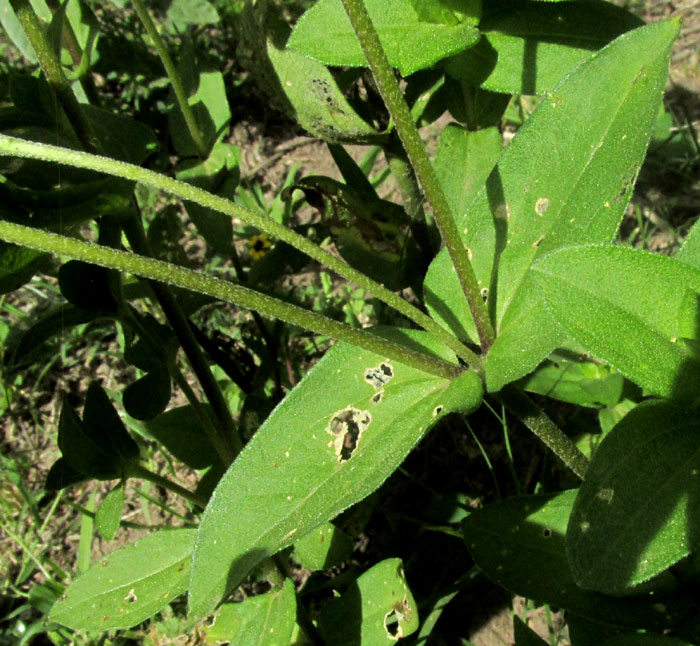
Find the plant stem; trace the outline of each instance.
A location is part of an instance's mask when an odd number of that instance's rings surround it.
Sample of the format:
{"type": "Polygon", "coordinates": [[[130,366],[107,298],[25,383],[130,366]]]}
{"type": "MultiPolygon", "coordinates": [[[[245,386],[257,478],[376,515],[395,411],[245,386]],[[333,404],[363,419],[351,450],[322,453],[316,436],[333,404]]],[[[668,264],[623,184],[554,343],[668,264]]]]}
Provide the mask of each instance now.
{"type": "Polygon", "coordinates": [[[186,499],[203,510],[207,505],[207,501],[202,499],[194,493],[190,491],[178,484],[164,477],[159,475],[140,465],[133,466],[128,475],[130,477],[143,479],[153,483],[169,491],[186,499]]]}
{"type": "Polygon", "coordinates": [[[141,0],[132,0],[132,4],[154,45],[169,78],[179,106],[189,132],[196,146],[200,158],[207,159],[208,152],[206,144],[191,107],[180,75],[148,11],[141,0]]]}
{"type": "MultiPolygon", "coordinates": [[[[171,290],[159,282],[152,282],[151,287],[187,358],[213,410],[222,430],[226,451],[220,454],[226,467],[231,463],[233,456],[241,450],[243,445],[227,404],[185,316],[171,290]]],[[[142,256],[154,257],[144,231],[141,219],[135,211],[121,219],[121,224],[133,250],[142,256]]]]}
{"type": "Polygon", "coordinates": [[[41,22],[34,12],[29,0],[10,0],[11,5],[24,31],[36,54],[41,68],[45,75],[78,138],[89,152],[96,153],[99,149],[99,142],[89,122],[85,116],[65,75],[60,62],[54,54],[53,49],[41,22]]]}
{"type": "Polygon", "coordinates": [[[284,302],[248,288],[162,261],[70,238],[5,221],[0,221],[0,239],[38,250],[61,255],[133,274],[207,295],[251,309],[255,309],[268,318],[276,318],[326,336],[337,339],[445,379],[454,379],[463,371],[457,366],[382,338],[364,330],[359,330],[321,315],[284,302]]]}
{"type": "Polygon", "coordinates": [[[427,315],[403,299],[295,232],[269,218],[239,206],[224,198],[210,193],[194,186],[137,166],[108,158],[50,145],[37,143],[0,134],[0,156],[7,155],[40,159],[88,169],[142,183],[167,192],[183,199],[191,201],[249,223],[265,232],[282,240],[300,250],[341,276],[353,282],[434,335],[477,371],[481,370],[481,358],[465,346],[427,315]]]}
{"type": "Polygon", "coordinates": [[[579,477],[583,480],[589,464],[588,460],[575,445],[551,419],[525,393],[513,386],[509,386],[500,392],[500,398],[507,408],[522,422],[579,477]]]}
{"type": "Polygon", "coordinates": [[[481,295],[477,279],[448,204],[406,103],[372,22],[362,0],[342,0],[343,4],[375,79],[381,95],[392,118],[410,161],[421,184],[455,268],[478,332],[484,355],[493,342],[495,335],[485,304],[481,295]]]}

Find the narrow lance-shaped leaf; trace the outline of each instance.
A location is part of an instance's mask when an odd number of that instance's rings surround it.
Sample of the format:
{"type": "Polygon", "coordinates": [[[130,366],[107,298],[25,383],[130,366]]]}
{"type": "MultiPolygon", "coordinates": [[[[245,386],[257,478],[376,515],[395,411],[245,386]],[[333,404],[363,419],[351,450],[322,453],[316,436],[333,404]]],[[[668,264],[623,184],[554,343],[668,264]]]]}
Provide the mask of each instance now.
{"type": "Polygon", "coordinates": [[[633,409],[604,439],[594,456],[576,500],[567,529],[567,547],[573,573],[578,584],[586,588],[612,593],[626,590],[662,572],[700,546],[700,423],[696,413],[678,408],[667,402],[648,401],[633,409]]]}
{"type": "Polygon", "coordinates": [[[92,567],[74,582],[52,608],[49,619],[77,630],[101,631],[128,628],[146,620],[186,590],[189,575],[190,561],[196,533],[194,529],[161,530],[114,552],[92,567]]]}
{"type": "MultiPolygon", "coordinates": [[[[455,54],[475,44],[480,37],[477,28],[467,24],[448,25],[420,21],[415,10],[407,0],[366,0],[365,5],[375,26],[390,63],[406,76],[431,65],[444,58],[455,54]]],[[[301,17],[288,42],[289,48],[329,65],[340,66],[367,66],[366,60],[347,15],[340,0],[321,0],[301,17]]]]}
{"type": "Polygon", "coordinates": [[[700,270],[669,257],[620,246],[602,247],[579,246],[563,249],[542,258],[534,268],[537,283],[546,303],[556,318],[574,339],[588,351],[611,364],[627,377],[652,393],[692,403],[700,394],[700,362],[697,353],[697,341],[700,335],[700,270]]]}
{"type": "MultiPolygon", "coordinates": [[[[475,372],[466,372],[452,382],[341,343],[335,345],[273,412],[220,481],[202,518],[194,558],[189,600],[190,612],[197,617],[207,615],[233,587],[237,586],[256,563],[291,544],[376,489],[389,476],[433,423],[448,411],[470,412],[481,402],[481,383],[475,372]]],[[[435,343],[425,334],[405,331],[406,341],[436,351],[435,343]]]]}

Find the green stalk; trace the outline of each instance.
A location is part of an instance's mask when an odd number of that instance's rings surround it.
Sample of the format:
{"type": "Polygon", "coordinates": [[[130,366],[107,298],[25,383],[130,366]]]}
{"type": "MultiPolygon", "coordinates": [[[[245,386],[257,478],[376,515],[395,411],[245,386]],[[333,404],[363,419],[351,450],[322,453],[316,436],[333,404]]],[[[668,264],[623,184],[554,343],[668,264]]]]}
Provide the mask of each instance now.
{"type": "Polygon", "coordinates": [[[242,286],[159,260],[89,243],[6,221],[0,221],[0,239],[34,249],[61,255],[118,270],[204,294],[251,309],[255,309],[268,318],[276,318],[326,336],[337,339],[445,379],[455,379],[462,371],[459,367],[379,337],[367,331],[359,330],[321,315],[284,302],[242,286]]]}
{"type": "Polygon", "coordinates": [[[108,158],[50,145],[37,143],[0,134],[0,156],[16,156],[40,159],[92,170],[138,182],[165,191],[185,200],[191,201],[249,223],[263,231],[288,243],[324,265],[339,275],[351,281],[406,316],[420,326],[437,337],[473,368],[480,372],[482,366],[480,357],[466,347],[432,319],[406,301],[300,235],[271,219],[239,206],[224,198],[210,193],[194,186],[137,166],[108,158]]]}
{"type": "Polygon", "coordinates": [[[89,122],[83,112],[64,73],[63,69],[53,50],[45,31],[44,26],[34,12],[29,0],[10,0],[11,5],[23,29],[36,53],[40,66],[46,77],[76,134],[88,151],[94,153],[99,150],[99,142],[89,122]]]}
{"type": "Polygon", "coordinates": [[[181,77],[170,56],[168,50],[142,0],[132,0],[132,4],[154,45],[169,78],[179,106],[189,132],[202,159],[206,159],[208,153],[206,145],[189,102],[181,77]]]}
{"type": "Polygon", "coordinates": [[[153,483],[169,491],[186,499],[201,509],[206,508],[207,502],[192,492],[178,484],[160,475],[155,473],[140,465],[135,465],[129,472],[128,477],[139,478],[153,483]]]}
{"type": "Polygon", "coordinates": [[[422,186],[454,266],[477,328],[482,348],[484,355],[496,337],[485,304],[481,295],[477,279],[448,204],[406,103],[372,22],[362,0],[342,0],[344,6],[377,84],[379,91],[392,118],[410,161],[422,186]]]}
{"type": "Polygon", "coordinates": [[[579,477],[583,480],[589,464],[588,460],[576,446],[550,418],[523,392],[510,385],[500,392],[500,397],[506,407],[522,422],[579,477]]]}

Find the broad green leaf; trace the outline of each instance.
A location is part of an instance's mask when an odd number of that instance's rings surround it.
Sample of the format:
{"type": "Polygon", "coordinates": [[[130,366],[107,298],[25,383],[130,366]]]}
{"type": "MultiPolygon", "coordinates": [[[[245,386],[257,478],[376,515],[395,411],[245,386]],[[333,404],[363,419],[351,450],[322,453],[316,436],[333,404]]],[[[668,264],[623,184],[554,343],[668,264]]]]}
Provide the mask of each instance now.
{"type": "Polygon", "coordinates": [[[624,378],[618,373],[606,366],[589,360],[567,357],[561,354],[554,354],[532,374],[520,383],[525,390],[577,405],[599,408],[615,406],[621,398],[624,386],[624,378]]]}
{"type": "Polygon", "coordinates": [[[619,592],[645,581],[668,568],[700,546],[700,502],[698,498],[698,482],[700,478],[700,424],[696,414],[675,407],[668,402],[650,401],[638,406],[625,416],[604,439],[595,453],[573,509],[567,532],[567,544],[572,570],[580,586],[606,592],[619,592]]]}
{"type": "Polygon", "coordinates": [[[700,294],[700,270],[667,257],[625,247],[582,246],[568,248],[552,253],[537,263],[534,273],[547,304],[558,321],[581,346],[614,367],[631,380],[654,394],[691,402],[700,394],[700,365],[693,342],[697,340],[700,294]]]}
{"type": "MultiPolygon", "coordinates": [[[[468,208],[492,171],[502,152],[502,140],[497,127],[471,132],[457,125],[451,124],[442,131],[435,159],[435,171],[453,213],[460,222],[467,216],[468,208]]],[[[476,330],[460,284],[454,277],[454,270],[447,250],[442,250],[430,265],[423,286],[425,303],[433,317],[450,328],[462,339],[477,340],[476,330]]]]}
{"type": "MultiPolygon", "coordinates": [[[[479,38],[479,30],[467,24],[459,24],[452,26],[421,21],[410,3],[405,0],[366,0],[365,5],[373,22],[391,65],[397,68],[404,77],[432,65],[443,58],[453,55],[475,44],[479,38]]],[[[320,0],[300,18],[288,41],[289,48],[329,65],[339,66],[366,67],[366,60],[340,0],[320,0]]]]}
{"type": "MultiPolygon", "coordinates": [[[[221,480],[203,515],[194,557],[189,603],[191,614],[204,617],[261,560],[290,545],[379,487],[439,417],[455,409],[469,414],[481,401],[481,381],[471,370],[451,382],[341,343],[334,346],[269,416],[221,480]]],[[[407,339],[432,351],[440,351],[428,335],[403,330],[407,339]]]]}
{"type": "Polygon", "coordinates": [[[101,536],[106,540],[110,541],[115,537],[121,521],[121,517],[124,500],[124,485],[121,481],[104,497],[96,513],[95,522],[97,528],[101,536]]]}
{"type": "Polygon", "coordinates": [[[450,59],[446,64],[447,73],[456,78],[494,91],[518,94],[542,94],[552,90],[569,72],[619,35],[644,23],[629,12],[603,1],[569,2],[561,4],[489,0],[484,6],[484,12],[479,28],[483,35],[482,40],[474,47],[450,59]]]}
{"type": "MultiPolygon", "coordinates": [[[[143,424],[145,431],[154,439],[161,443],[174,457],[195,469],[203,469],[216,463],[218,459],[216,452],[209,441],[201,422],[190,404],[169,410],[143,424]]],[[[215,422],[213,413],[208,405],[202,405],[204,412],[215,422]]]]}
{"type": "Polygon", "coordinates": [[[153,131],[147,126],[129,117],[106,110],[87,104],[82,104],[81,107],[99,140],[105,155],[123,161],[138,165],[142,164],[150,154],[155,151],[157,144],[153,131]]]}
{"type": "Polygon", "coordinates": [[[292,558],[304,567],[314,570],[322,570],[339,564],[349,557],[353,550],[353,542],[350,536],[329,522],[317,528],[295,543],[292,558]]]}
{"type": "MultiPolygon", "coordinates": [[[[623,35],[574,70],[540,105],[505,150],[496,167],[470,207],[454,213],[482,290],[488,290],[488,306],[499,335],[505,338],[493,346],[487,355],[486,378],[488,390],[497,390],[506,383],[529,372],[562,341],[561,335],[543,312],[529,269],[538,256],[554,249],[576,243],[606,244],[612,240],[627,204],[635,176],[644,157],[652,125],[655,120],[668,69],[668,50],[679,29],[674,21],[646,26],[623,35]],[[549,330],[545,343],[537,334],[549,330]],[[520,344],[518,355],[510,354],[520,344]],[[529,335],[530,320],[535,333],[529,335]]],[[[457,277],[446,272],[431,288],[448,311],[459,306],[457,277]]]]}
{"type": "Polygon", "coordinates": [[[77,483],[85,481],[88,478],[79,471],[72,467],[66,462],[65,458],[61,457],[52,465],[46,477],[44,488],[47,491],[57,491],[77,483]]]}
{"type": "MultiPolygon", "coordinates": [[[[209,68],[198,58],[191,42],[187,39],[180,52],[178,67],[196,122],[206,148],[206,154],[226,134],[231,118],[231,114],[221,72],[209,68]]],[[[173,90],[169,96],[173,106],[168,115],[168,128],[173,144],[180,156],[199,156],[200,152],[195,145],[181,111],[178,107],[173,90]]]]}
{"type": "Polygon", "coordinates": [[[411,0],[412,5],[417,14],[420,21],[443,23],[449,25],[455,25],[464,22],[475,25],[478,24],[482,11],[482,0],[411,0]]]}
{"type": "Polygon", "coordinates": [[[281,50],[268,42],[267,52],[270,62],[278,79],[279,91],[284,94],[288,103],[288,108],[295,120],[310,133],[332,143],[368,143],[379,139],[380,135],[374,128],[360,117],[350,105],[325,65],[298,52],[289,49],[281,50]]]}
{"type": "Polygon", "coordinates": [[[225,643],[256,646],[289,646],[296,621],[296,598],[292,581],[286,578],[282,589],[265,594],[246,598],[242,603],[228,603],[223,605],[214,617],[212,625],[206,628],[205,644],[216,646],[225,643]]]}
{"type": "Polygon", "coordinates": [[[104,267],[75,260],[70,260],[62,265],[59,270],[59,285],[64,298],[78,308],[104,315],[116,315],[119,307],[110,285],[111,280],[110,275],[115,272],[104,267]]]}
{"type": "Polygon", "coordinates": [[[0,241],[0,294],[4,294],[15,290],[31,280],[35,273],[45,265],[49,255],[23,247],[0,241]]]}
{"type": "Polygon", "coordinates": [[[477,566],[490,578],[513,593],[571,611],[580,615],[631,627],[660,627],[678,618],[670,608],[657,603],[657,597],[617,598],[579,588],[574,581],[567,557],[565,531],[577,491],[572,490],[561,493],[513,498],[489,505],[473,513],[462,522],[462,529],[470,552],[477,566]]]}
{"type": "Polygon", "coordinates": [[[129,628],[149,618],[186,590],[190,567],[190,560],[196,536],[196,529],[173,529],[155,532],[138,541],[117,550],[89,569],[74,582],[54,605],[49,616],[50,620],[77,630],[101,631],[129,628]]]}
{"type": "Polygon", "coordinates": [[[198,26],[217,23],[220,19],[216,9],[209,0],[172,0],[169,4],[167,11],[167,18],[171,22],[177,33],[181,33],[192,25],[198,26]]]}
{"type": "Polygon", "coordinates": [[[154,370],[146,374],[126,387],[123,393],[122,402],[127,413],[132,417],[138,420],[152,420],[163,412],[171,399],[171,378],[168,368],[164,366],[160,366],[154,370]]]}
{"type": "Polygon", "coordinates": [[[323,608],[319,622],[326,643],[336,646],[387,646],[416,631],[419,625],[419,619],[416,605],[405,578],[402,561],[396,558],[381,561],[358,578],[339,599],[331,601],[323,608]]]}

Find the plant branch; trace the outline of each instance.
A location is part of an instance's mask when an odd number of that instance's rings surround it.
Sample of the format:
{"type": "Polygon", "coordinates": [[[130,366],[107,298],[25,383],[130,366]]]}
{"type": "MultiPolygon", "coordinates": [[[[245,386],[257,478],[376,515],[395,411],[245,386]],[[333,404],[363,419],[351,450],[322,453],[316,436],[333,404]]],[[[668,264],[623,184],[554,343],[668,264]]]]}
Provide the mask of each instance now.
{"type": "Polygon", "coordinates": [[[410,161],[420,181],[455,268],[478,332],[484,355],[493,342],[495,335],[485,304],[481,295],[477,279],[448,204],[406,103],[372,22],[362,0],[342,0],[344,6],[375,79],[381,95],[392,118],[410,161]]]}
{"type": "Polygon", "coordinates": [[[207,506],[207,501],[180,485],[140,465],[136,465],[130,469],[128,477],[139,478],[153,483],[169,491],[186,499],[203,510],[207,506]]]}
{"type": "Polygon", "coordinates": [[[0,156],[7,155],[40,159],[92,170],[137,182],[165,191],[182,199],[194,202],[246,222],[300,250],[341,276],[353,282],[434,335],[477,371],[482,369],[481,358],[465,346],[427,315],[403,299],[295,232],[269,218],[239,206],[227,199],[210,193],[191,185],[134,165],[100,156],[50,145],[37,143],[0,134],[0,156]]]}
{"type": "Polygon", "coordinates": [[[208,155],[207,147],[191,106],[180,75],[148,11],[141,0],[132,0],[132,4],[153,43],[162,62],[172,86],[177,101],[189,132],[196,146],[199,155],[202,159],[206,159],[208,155]]]}
{"type": "Polygon", "coordinates": [[[276,318],[326,336],[337,339],[445,379],[454,379],[463,371],[457,366],[382,338],[367,331],[356,329],[314,312],[308,311],[245,287],[162,261],[66,237],[6,221],[0,221],[0,239],[38,250],[61,255],[133,274],[207,295],[251,309],[255,309],[268,318],[276,318]]]}
{"type": "MultiPolygon", "coordinates": [[[[151,287],[187,358],[209,402],[220,425],[227,451],[220,454],[226,467],[230,464],[233,456],[242,449],[243,445],[225,399],[193,334],[188,321],[171,290],[160,282],[152,282],[151,287]]],[[[141,256],[154,257],[143,228],[141,218],[134,212],[121,219],[121,224],[133,250],[141,256]]]]}
{"type": "Polygon", "coordinates": [[[506,407],[522,422],[579,477],[583,480],[589,464],[588,460],[575,445],[551,419],[523,392],[513,386],[509,386],[500,392],[500,398],[506,407]]]}

